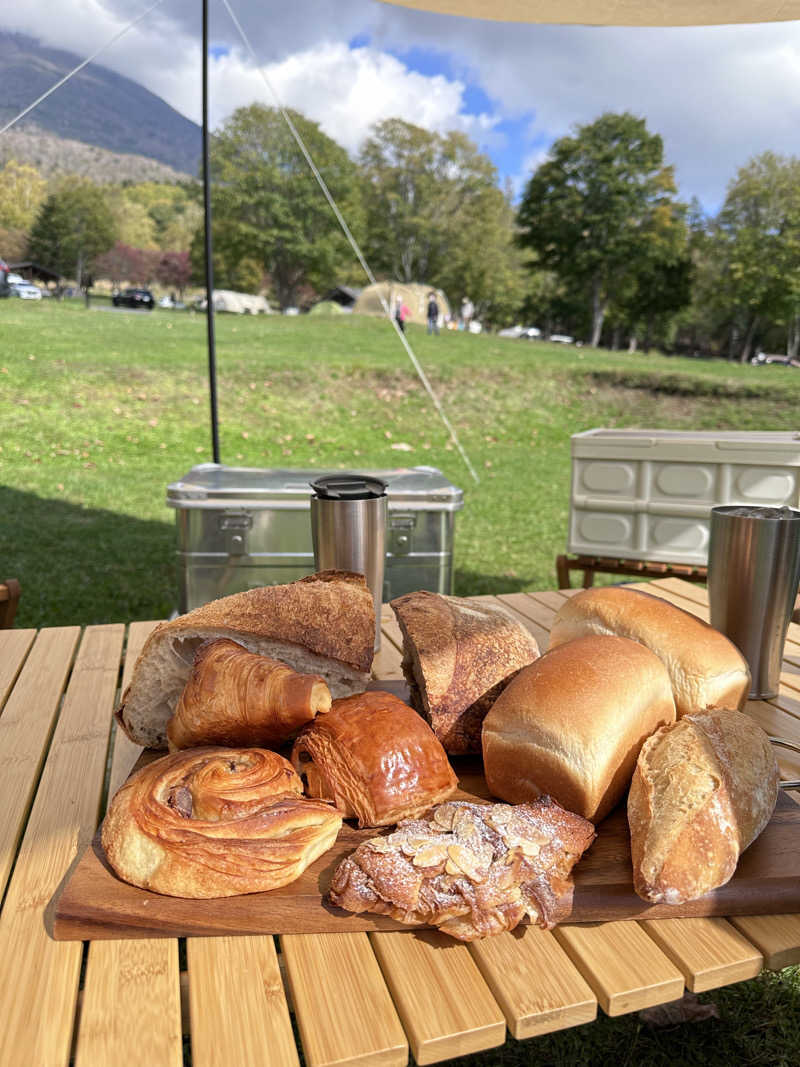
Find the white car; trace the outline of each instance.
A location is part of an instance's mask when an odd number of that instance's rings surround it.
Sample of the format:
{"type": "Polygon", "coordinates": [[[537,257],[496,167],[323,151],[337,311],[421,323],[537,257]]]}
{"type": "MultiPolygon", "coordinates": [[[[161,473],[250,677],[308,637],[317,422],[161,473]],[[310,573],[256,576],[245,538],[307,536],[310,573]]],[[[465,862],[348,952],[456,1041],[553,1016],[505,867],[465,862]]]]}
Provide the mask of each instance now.
{"type": "Polygon", "coordinates": [[[10,283],[10,296],[16,296],[22,299],[29,300],[42,300],[42,292],[38,287],[23,280],[21,283],[10,283]]]}
{"type": "Polygon", "coordinates": [[[524,328],[520,325],[515,325],[515,326],[503,329],[498,332],[497,336],[507,338],[518,338],[522,336],[524,332],[524,328]]]}
{"type": "Polygon", "coordinates": [[[574,338],[570,336],[566,335],[556,334],[551,334],[549,338],[551,342],[566,344],[574,344],[574,338]]]}

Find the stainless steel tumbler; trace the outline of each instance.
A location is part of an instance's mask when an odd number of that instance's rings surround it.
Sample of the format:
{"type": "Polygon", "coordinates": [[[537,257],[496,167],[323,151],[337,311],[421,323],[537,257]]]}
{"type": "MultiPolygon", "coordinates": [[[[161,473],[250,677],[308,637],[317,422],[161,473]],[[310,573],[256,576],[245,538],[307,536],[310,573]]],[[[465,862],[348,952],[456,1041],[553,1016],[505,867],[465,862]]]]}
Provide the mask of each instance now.
{"type": "Polygon", "coordinates": [[[367,476],[342,474],[324,476],[311,483],[310,513],[316,570],[339,569],[363,574],[373,597],[376,618],[375,651],[379,649],[381,636],[380,619],[383,595],[387,506],[387,484],[380,479],[367,476]]]}
{"type": "Polygon", "coordinates": [[[750,698],[771,698],[777,695],[784,643],[800,581],[800,511],[792,508],[734,506],[712,507],[708,567],[708,586],[711,625],[726,634],[742,652],[752,671],[750,698]]]}

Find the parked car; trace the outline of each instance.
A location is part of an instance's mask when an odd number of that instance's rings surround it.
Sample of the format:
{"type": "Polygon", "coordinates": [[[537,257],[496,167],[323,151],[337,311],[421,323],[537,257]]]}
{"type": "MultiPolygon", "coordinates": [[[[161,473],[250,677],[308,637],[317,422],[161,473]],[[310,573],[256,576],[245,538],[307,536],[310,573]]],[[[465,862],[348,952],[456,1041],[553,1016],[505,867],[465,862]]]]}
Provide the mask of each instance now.
{"type": "Polygon", "coordinates": [[[541,330],[533,325],[528,327],[524,328],[520,336],[526,339],[537,339],[541,337],[541,330]]]}
{"type": "Polygon", "coordinates": [[[23,280],[21,283],[14,283],[10,285],[10,296],[28,300],[42,300],[42,291],[36,286],[23,280]]]}
{"type": "Polygon", "coordinates": [[[152,294],[149,290],[141,288],[128,288],[119,293],[112,295],[112,304],[116,307],[128,307],[132,308],[152,310],[155,305],[155,300],[152,294]]]}
{"type": "Polygon", "coordinates": [[[570,336],[566,335],[558,334],[551,334],[549,338],[550,341],[555,343],[570,344],[574,344],[574,338],[570,336]]]}
{"type": "Polygon", "coordinates": [[[499,330],[497,336],[499,337],[510,338],[514,339],[519,338],[523,335],[524,329],[520,324],[499,330]]]}

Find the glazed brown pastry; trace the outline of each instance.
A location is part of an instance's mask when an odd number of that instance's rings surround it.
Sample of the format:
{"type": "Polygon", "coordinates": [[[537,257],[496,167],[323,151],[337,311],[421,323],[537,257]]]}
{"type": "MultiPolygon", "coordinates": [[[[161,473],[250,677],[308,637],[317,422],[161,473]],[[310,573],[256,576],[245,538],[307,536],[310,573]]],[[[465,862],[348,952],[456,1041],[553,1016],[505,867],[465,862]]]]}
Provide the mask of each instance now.
{"type": "Polygon", "coordinates": [[[276,747],[291,738],[318,713],[330,711],[331,703],[330,689],[320,676],[299,674],[281,662],[248,651],[230,639],[219,639],[205,642],[198,648],[191,674],[166,729],[169,750],[210,745],[276,747]]]}
{"type": "Polygon", "coordinates": [[[340,813],[328,805],[302,797],[302,784],[288,761],[274,752],[258,749],[187,749],[154,761],[134,774],[114,796],[102,826],[101,839],[108,860],[120,879],[164,895],[195,898],[213,898],[269,890],[291,883],[334,842],[342,821],[340,813]]]}
{"type": "Polygon", "coordinates": [[[468,941],[514,929],[525,916],[546,929],[570,916],[572,901],[571,869],[595,837],[593,824],[557,805],[547,796],[530,803],[515,806],[451,801],[438,806],[424,820],[403,821],[393,833],[363,842],[335,871],[330,893],[331,902],[351,912],[371,912],[388,915],[402,923],[434,925],[459,940],[468,941]]]}
{"type": "Polygon", "coordinates": [[[457,779],[439,742],[429,727],[414,710],[389,692],[371,691],[334,701],[330,712],[318,718],[298,736],[292,751],[292,764],[305,780],[307,795],[333,802],[346,817],[356,816],[361,827],[387,825],[418,815],[450,796],[457,788],[457,779]]]}
{"type": "Polygon", "coordinates": [[[483,719],[501,692],[519,670],[539,658],[537,642],[526,628],[497,607],[476,601],[421,591],[407,594],[390,602],[403,635],[403,669],[411,694],[411,705],[427,719],[449,754],[477,753],[481,751],[481,731],[483,719]]]}

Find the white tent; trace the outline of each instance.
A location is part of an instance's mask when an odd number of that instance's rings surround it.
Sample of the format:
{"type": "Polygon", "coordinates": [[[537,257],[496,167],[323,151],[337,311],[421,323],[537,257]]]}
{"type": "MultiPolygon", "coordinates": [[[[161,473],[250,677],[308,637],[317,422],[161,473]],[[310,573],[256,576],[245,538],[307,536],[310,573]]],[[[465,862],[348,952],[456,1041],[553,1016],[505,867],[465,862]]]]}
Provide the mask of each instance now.
{"type": "Polygon", "coordinates": [[[704,25],[800,20],[800,0],[384,0],[402,6],[446,14],[501,21],[624,26],[663,26],[704,25]]]}

